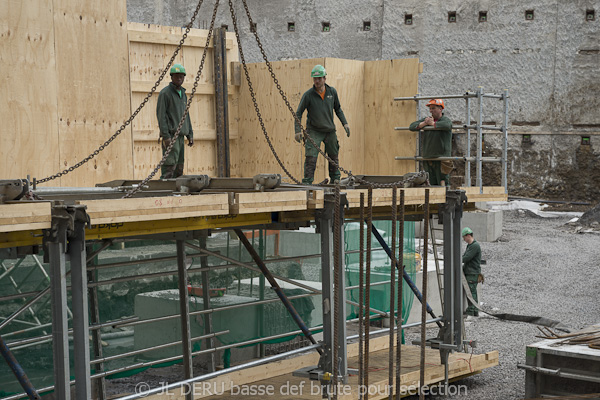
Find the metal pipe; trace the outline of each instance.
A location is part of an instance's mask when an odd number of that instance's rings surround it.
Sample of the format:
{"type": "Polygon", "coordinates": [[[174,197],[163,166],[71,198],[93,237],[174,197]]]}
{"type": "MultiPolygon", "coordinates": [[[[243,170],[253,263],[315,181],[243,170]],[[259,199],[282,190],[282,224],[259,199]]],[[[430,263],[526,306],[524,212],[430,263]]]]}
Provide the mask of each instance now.
{"type": "Polygon", "coordinates": [[[37,295],[26,303],[0,323],[0,331],[14,319],[19,315],[25,310],[35,303],[50,291],[50,287],[49,287],[37,293],[37,295]]]}
{"type": "MultiPolygon", "coordinates": [[[[403,273],[403,278],[407,283],[419,301],[423,304],[423,297],[421,293],[414,283],[405,271],[403,273]]],[[[391,251],[381,235],[374,225],[371,230],[373,234],[376,238],[382,247],[383,247],[391,260],[391,251]]],[[[433,318],[437,318],[437,317],[428,303],[425,303],[426,310],[433,318]]],[[[442,327],[441,323],[437,323],[440,328],[442,327]]]]}
{"type": "MultiPolygon", "coordinates": [[[[466,158],[470,158],[471,156],[471,147],[470,143],[471,139],[471,128],[468,127],[471,125],[471,102],[470,98],[466,98],[466,133],[467,137],[466,142],[466,158]]],[[[465,183],[466,187],[471,187],[471,163],[469,159],[467,159],[465,167],[465,183]]]]}
{"type": "Polygon", "coordinates": [[[581,374],[577,374],[566,372],[561,372],[560,368],[555,370],[547,368],[525,365],[521,364],[517,364],[517,368],[527,370],[536,373],[540,373],[546,375],[556,376],[568,379],[580,380],[585,381],[591,382],[600,383],[600,377],[594,376],[590,376],[581,374]]]}
{"type": "Polygon", "coordinates": [[[477,94],[469,92],[467,92],[463,95],[450,95],[428,96],[424,96],[402,97],[394,97],[394,101],[422,100],[435,99],[456,99],[473,98],[477,97],[477,94]]]}
{"type": "MultiPolygon", "coordinates": [[[[418,321],[413,323],[401,325],[401,329],[409,328],[411,327],[420,326],[422,323],[422,321],[418,321]]],[[[379,330],[369,333],[372,335],[379,336],[377,335],[389,334],[389,328],[379,330]]],[[[442,320],[442,317],[435,317],[437,318],[430,319],[426,321],[426,324],[437,323],[442,320]]],[[[358,339],[360,335],[356,335],[348,336],[347,339],[348,341],[358,339]]],[[[397,331],[397,326],[395,326],[393,330],[397,331]]],[[[357,319],[352,319],[354,320],[348,320],[348,322],[350,322],[355,320],[357,319]]]]}
{"type": "Polygon", "coordinates": [[[482,164],[481,160],[482,156],[483,137],[482,130],[483,106],[482,97],[483,89],[480,85],[477,92],[479,114],[476,126],[477,132],[477,169],[476,186],[480,186],[480,192],[484,191],[483,190],[482,177],[482,164]]]}
{"type": "MultiPolygon", "coordinates": [[[[431,126],[427,126],[422,128],[418,129],[420,130],[429,131],[437,130],[437,128],[431,126]]],[[[394,127],[394,130],[401,131],[410,131],[410,128],[408,127],[394,127]]],[[[464,125],[453,125],[452,128],[454,130],[464,129],[467,127],[464,125]]],[[[416,129],[415,131],[412,132],[416,132],[416,129]]]]}
{"type": "Polygon", "coordinates": [[[311,350],[319,348],[321,345],[315,344],[303,348],[280,354],[268,357],[248,363],[236,366],[230,368],[196,377],[183,381],[152,389],[148,391],[127,396],[120,398],[120,400],[131,400],[144,398],[152,394],[156,394],[168,390],[214,378],[222,375],[265,364],[271,362],[280,360],[288,357],[292,355],[299,354],[311,350]]]}
{"type": "MultiPolygon", "coordinates": [[[[375,313],[379,315],[387,318],[390,317],[390,313],[375,309],[375,308],[370,307],[369,310],[371,312],[375,313]]],[[[358,307],[359,305],[358,303],[350,300],[346,300],[346,303],[353,305],[358,307]]]]}
{"type": "MultiPolygon", "coordinates": [[[[43,196],[65,194],[93,194],[118,193],[125,191],[126,187],[39,187],[32,191],[37,195],[43,196]]],[[[132,187],[127,187],[130,189],[132,187]]]]}
{"type": "MultiPolygon", "coordinates": [[[[203,249],[198,246],[194,245],[188,243],[188,247],[192,247],[201,252],[224,260],[230,262],[231,264],[238,265],[257,272],[262,272],[261,269],[239,261],[208,250],[207,249],[203,249]]],[[[297,282],[291,279],[272,274],[271,274],[274,278],[313,292],[320,292],[315,289],[311,287],[297,282]]]]}
{"type": "MultiPolygon", "coordinates": [[[[147,348],[132,351],[120,354],[91,360],[90,364],[102,363],[122,358],[139,354],[151,351],[170,347],[181,344],[181,341],[172,342],[147,348]]],[[[223,331],[207,334],[190,339],[191,342],[216,337],[221,335],[230,333],[230,330],[223,331]]]]}
{"type": "Polygon", "coordinates": [[[488,98],[503,99],[503,95],[498,95],[491,93],[486,93],[482,94],[483,97],[488,98]]]}
{"type": "MultiPolygon", "coordinates": [[[[442,161],[446,160],[461,161],[469,162],[470,161],[477,161],[477,157],[459,157],[461,156],[449,157],[428,158],[420,157],[398,156],[394,160],[415,160],[424,161],[428,160],[435,161],[442,161]]],[[[481,160],[483,162],[502,162],[502,157],[482,157],[481,160]]]]}
{"type": "MultiPolygon", "coordinates": [[[[175,256],[165,256],[167,257],[162,257],[146,259],[129,261],[120,262],[105,264],[94,265],[87,267],[88,271],[117,267],[136,265],[139,265],[148,263],[168,261],[176,260],[178,258],[175,256]]],[[[196,254],[188,254],[187,257],[198,257],[203,254],[198,253],[196,254]]]]}
{"type": "Polygon", "coordinates": [[[504,136],[503,138],[502,167],[502,185],[505,189],[505,193],[508,193],[507,172],[507,165],[508,157],[507,153],[508,145],[508,93],[508,89],[505,89],[503,94],[504,104],[504,121],[503,132],[504,136]]]}
{"type": "MultiPolygon", "coordinates": [[[[247,306],[251,306],[275,302],[280,302],[279,298],[270,299],[250,302],[227,306],[216,308],[218,309],[201,310],[190,312],[189,315],[192,316],[205,314],[239,308],[247,306]]],[[[132,326],[139,325],[151,322],[162,321],[179,318],[180,316],[177,314],[172,315],[141,320],[115,325],[121,327],[132,326]]],[[[307,294],[297,295],[288,297],[290,300],[312,296],[320,295],[320,293],[309,293],[307,294]]]]}
{"type": "Polygon", "coordinates": [[[39,394],[31,383],[25,372],[10,350],[1,336],[0,337],[0,352],[5,359],[8,365],[23,388],[27,394],[31,399],[41,399],[39,394]]]}

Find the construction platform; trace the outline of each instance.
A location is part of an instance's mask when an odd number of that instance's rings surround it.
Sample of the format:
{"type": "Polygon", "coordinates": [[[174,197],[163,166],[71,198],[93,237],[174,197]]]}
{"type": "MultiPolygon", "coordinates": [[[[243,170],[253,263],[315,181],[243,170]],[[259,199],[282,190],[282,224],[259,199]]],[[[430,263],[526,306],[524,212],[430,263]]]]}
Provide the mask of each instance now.
{"type": "MultiPolygon", "coordinates": [[[[73,327],[75,389],[77,399],[91,399],[91,381],[105,378],[116,372],[136,368],[134,364],[115,370],[98,369],[91,376],[89,365],[103,360],[90,355],[90,330],[96,332],[104,325],[88,317],[88,281],[85,272],[93,269],[92,258],[115,239],[142,238],[175,241],[177,245],[177,267],[180,309],[178,317],[181,321],[183,355],[151,362],[171,361],[183,358],[185,380],[193,379],[204,388],[210,376],[193,376],[192,356],[241,345],[235,344],[212,348],[192,353],[191,345],[185,252],[186,241],[196,239],[201,243],[213,229],[235,229],[242,243],[245,239],[241,229],[258,227],[280,230],[287,230],[315,224],[321,235],[321,267],[323,310],[323,341],[300,351],[322,349],[326,355],[310,354],[257,367],[247,364],[239,372],[225,373],[216,380],[237,385],[270,383],[275,391],[306,380],[290,375],[295,371],[318,364],[320,373],[331,374],[333,363],[334,324],[339,328],[337,335],[341,366],[339,376],[348,377],[349,384],[343,388],[351,393],[337,398],[356,398],[357,377],[352,375],[352,364],[357,362],[358,345],[346,343],[346,319],[334,321],[331,303],[345,305],[345,283],[333,288],[334,271],[343,271],[344,247],[334,244],[336,234],[343,237],[343,221],[359,219],[362,194],[373,219],[390,220],[392,212],[393,189],[341,188],[341,194],[331,187],[284,185],[274,188],[247,189],[218,187],[216,179],[214,187],[191,194],[183,191],[163,190],[157,187],[141,192],[138,197],[126,199],[116,198],[122,196],[131,182],[122,182],[107,190],[95,188],[57,189],[58,194],[39,195],[45,199],[8,201],[0,205],[0,258],[16,258],[39,253],[42,246],[50,264],[50,287],[39,292],[22,293],[19,297],[31,297],[30,305],[49,292],[52,298],[55,387],[49,388],[67,399],[72,384],[69,371],[69,320],[73,327]],[[87,243],[102,241],[103,247],[92,255],[86,252],[87,243]],[[73,318],[67,315],[67,289],[72,296],[73,318]],[[70,263],[70,285],[68,289],[66,260],[70,263]]],[[[444,315],[439,317],[428,311],[433,318],[420,323],[443,325],[447,329],[440,350],[427,349],[424,383],[419,383],[419,347],[403,346],[401,382],[407,389],[468,376],[498,363],[498,353],[472,354],[459,353],[464,344],[461,337],[462,303],[460,291],[448,290],[445,295],[444,315]],[[440,362],[445,356],[448,363],[440,362]]],[[[444,214],[444,240],[452,273],[444,276],[444,287],[459,287],[460,261],[460,219],[463,211],[473,207],[475,202],[506,200],[507,195],[504,187],[465,188],[460,191],[450,191],[442,187],[398,188],[404,200],[401,220],[416,221],[437,212],[444,214]]],[[[387,338],[369,339],[371,367],[369,388],[385,397],[387,381],[387,338]]],[[[269,273],[260,257],[248,242],[246,248],[265,276],[269,273]]],[[[155,388],[147,393],[138,393],[124,398],[139,398],[158,394],[155,388]]],[[[210,256],[202,244],[192,247],[210,256]]],[[[92,333],[94,345],[99,347],[99,335],[92,333]]],[[[9,317],[14,318],[25,310],[25,306],[9,317]]],[[[294,398],[312,398],[310,391],[304,397],[295,394],[294,398]]],[[[205,338],[221,333],[208,331],[205,338]]],[[[183,381],[175,383],[180,390],[183,381]]],[[[10,323],[8,318],[0,326],[10,323]]],[[[152,185],[163,185],[159,180],[152,185]]]]}
{"type": "MultiPolygon", "coordinates": [[[[241,395],[248,400],[263,400],[267,394],[272,399],[322,399],[322,389],[318,382],[291,375],[297,369],[317,364],[319,356],[315,352],[228,374],[190,386],[147,397],[150,400],[172,399],[176,400],[185,399],[185,392],[193,391],[196,399],[204,398],[212,400],[227,399],[241,395]]],[[[388,372],[389,336],[385,335],[370,340],[371,355],[369,362],[369,398],[374,400],[388,398],[388,372]]],[[[497,350],[483,354],[451,353],[449,365],[449,380],[454,381],[479,373],[483,370],[498,365],[499,355],[497,350]]],[[[401,350],[402,356],[401,367],[401,392],[399,397],[404,397],[418,393],[419,381],[420,346],[403,345],[401,350]]],[[[425,372],[425,385],[430,387],[443,382],[445,378],[444,366],[440,361],[439,351],[427,349],[425,356],[426,365],[425,372]]],[[[347,383],[338,385],[338,399],[357,400],[359,392],[358,376],[351,374],[347,383]]],[[[348,359],[349,367],[356,367],[358,360],[358,343],[348,344],[348,359]]]]}

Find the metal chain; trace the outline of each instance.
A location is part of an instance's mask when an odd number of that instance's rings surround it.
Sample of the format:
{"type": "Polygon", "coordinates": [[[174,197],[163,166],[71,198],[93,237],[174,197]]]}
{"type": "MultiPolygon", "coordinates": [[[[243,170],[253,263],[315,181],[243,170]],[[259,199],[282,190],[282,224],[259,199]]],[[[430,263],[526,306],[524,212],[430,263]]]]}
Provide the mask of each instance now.
{"type": "MultiPolygon", "coordinates": [[[[235,10],[234,11],[232,0],[229,0],[229,6],[240,54],[240,58],[244,71],[250,93],[257,116],[263,132],[271,151],[279,165],[291,180],[300,185],[301,182],[293,176],[285,166],[278,155],[266,130],[257,102],[255,92],[252,85],[246,63],[239,32],[235,10]]],[[[268,65],[273,77],[272,70],[269,63],[268,65]]],[[[244,5],[247,11],[247,6],[244,2],[244,5]]]]}
{"type": "Polygon", "coordinates": [[[124,129],[131,123],[153,95],[180,51],[197,16],[204,0],[199,0],[197,6],[189,23],[187,24],[186,29],[179,43],[164,70],[162,70],[160,75],[150,91],[143,100],[138,107],[126,121],[122,124],[118,130],[97,149],[85,158],[76,164],[62,171],[48,177],[36,181],[36,184],[44,183],[63,176],[78,168],[92,159],[102,151],[121,134],[124,129]]]}
{"type": "MultiPolygon", "coordinates": [[[[308,139],[312,146],[317,149],[320,154],[327,159],[330,165],[333,165],[348,176],[365,185],[382,188],[391,188],[395,186],[401,186],[409,183],[415,180],[419,175],[417,174],[405,179],[390,183],[378,183],[370,182],[355,176],[351,171],[347,170],[327,155],[307,132],[297,115],[294,111],[274,72],[271,64],[269,61],[263,46],[259,38],[257,29],[253,29],[253,33],[262,56],[273,80],[282,98],[293,117],[295,122],[300,126],[304,139],[308,139]]],[[[259,115],[259,120],[263,128],[263,132],[275,157],[286,173],[289,174],[281,162],[262,123],[262,120],[259,115]]],[[[232,5],[232,0],[229,1],[237,39],[242,54],[241,43],[237,29],[237,26],[232,5]]],[[[242,0],[250,26],[254,25],[246,0],[242,0]]],[[[245,70],[246,70],[245,60],[242,55],[241,59],[245,70]]],[[[250,87],[250,80],[246,71],[246,76],[250,87]]],[[[255,104],[255,109],[258,111],[255,100],[253,95],[253,100],[255,104]]],[[[290,176],[296,183],[300,182],[290,176]]],[[[251,89],[251,94],[254,92],[251,89]]]]}
{"type": "Polygon", "coordinates": [[[165,162],[178,138],[185,120],[188,115],[190,107],[198,86],[199,79],[203,70],[208,48],[212,35],[215,21],[219,4],[219,0],[216,0],[210,25],[209,30],[198,71],[194,81],[193,87],[189,97],[183,114],[176,131],[168,147],[166,148],[162,158],[151,173],[137,186],[125,194],[122,198],[130,198],[147,184],[150,179],[152,179],[165,162]]]}

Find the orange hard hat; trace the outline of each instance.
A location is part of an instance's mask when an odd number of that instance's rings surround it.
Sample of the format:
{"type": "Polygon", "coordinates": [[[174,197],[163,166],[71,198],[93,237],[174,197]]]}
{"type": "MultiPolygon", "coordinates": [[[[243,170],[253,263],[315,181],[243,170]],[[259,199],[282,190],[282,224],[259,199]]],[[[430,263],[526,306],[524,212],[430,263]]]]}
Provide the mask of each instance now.
{"type": "Polygon", "coordinates": [[[441,99],[432,99],[425,105],[428,107],[431,105],[441,106],[443,110],[445,108],[444,105],[444,101],[441,99]]]}

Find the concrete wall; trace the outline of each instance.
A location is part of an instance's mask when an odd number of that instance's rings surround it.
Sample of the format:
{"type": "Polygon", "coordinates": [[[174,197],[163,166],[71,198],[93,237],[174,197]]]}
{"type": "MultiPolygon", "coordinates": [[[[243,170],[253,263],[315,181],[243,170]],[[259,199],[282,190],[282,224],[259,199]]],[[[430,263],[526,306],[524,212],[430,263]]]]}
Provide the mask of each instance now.
{"type": "MultiPolygon", "coordinates": [[[[456,94],[482,86],[486,91],[499,93],[508,88],[510,94],[509,187],[511,194],[540,197],[595,200],[600,197],[600,173],[577,179],[600,161],[600,50],[600,0],[509,0],[500,2],[488,0],[409,0],[401,2],[391,0],[337,1],[291,0],[248,0],[248,5],[269,60],[295,58],[330,57],[366,60],[417,57],[425,64],[419,79],[420,92],[424,94],[456,94]],[[580,149],[581,135],[591,137],[589,149],[580,149]],[[531,144],[522,144],[523,133],[544,134],[534,136],[531,144]],[[595,20],[586,22],[586,10],[595,10],[595,20]],[[487,22],[479,22],[479,11],[487,11],[487,22]],[[534,20],[526,20],[525,10],[534,10],[534,20]],[[322,22],[330,22],[331,32],[322,32],[322,22]],[[448,14],[456,11],[456,23],[448,23],[448,14]],[[288,22],[295,22],[295,32],[288,32],[288,22]],[[365,20],[371,23],[370,31],[362,30],[365,20]],[[412,25],[405,24],[406,14],[412,15],[412,25]]],[[[128,17],[130,21],[180,26],[186,25],[195,5],[178,0],[128,0],[128,17]]],[[[261,62],[261,56],[251,34],[241,1],[236,0],[234,8],[240,20],[242,42],[247,62],[261,62]]],[[[495,100],[486,100],[482,119],[486,123],[502,124],[502,103],[495,100]]],[[[465,109],[463,100],[454,100],[447,103],[447,115],[454,121],[465,122],[465,109]]],[[[214,0],[206,0],[194,27],[208,28],[214,0]]],[[[500,184],[499,168],[487,164],[484,174],[486,184],[500,184]]],[[[221,2],[216,25],[226,24],[233,30],[227,2],[221,2]]],[[[490,134],[486,136],[488,155],[501,148],[498,135],[490,134]]],[[[462,155],[464,137],[455,138],[462,155]]]]}

